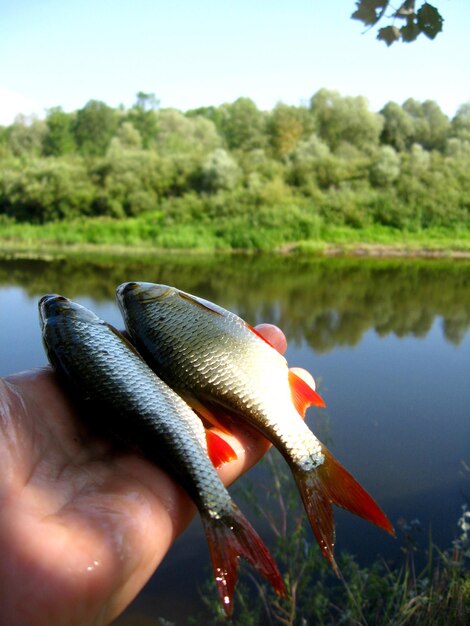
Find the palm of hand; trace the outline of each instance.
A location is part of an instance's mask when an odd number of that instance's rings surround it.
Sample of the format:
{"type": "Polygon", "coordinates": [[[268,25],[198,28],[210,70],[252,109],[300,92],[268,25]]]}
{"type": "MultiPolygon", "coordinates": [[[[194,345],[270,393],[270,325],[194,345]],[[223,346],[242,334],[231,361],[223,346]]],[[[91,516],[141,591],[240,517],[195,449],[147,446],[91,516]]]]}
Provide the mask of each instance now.
{"type": "MultiPolygon", "coordinates": [[[[12,626],[81,626],[107,624],[118,615],[138,593],[165,555],[177,535],[183,531],[195,513],[195,507],[179,486],[157,467],[134,454],[117,449],[113,444],[89,433],[49,368],[0,379],[0,586],[0,623],[12,626]]],[[[237,459],[218,468],[223,481],[228,485],[262,456],[268,447],[267,442],[245,426],[234,427],[233,436],[224,435],[237,454],[237,459]]],[[[285,349],[285,338],[280,330],[263,324],[259,329],[282,353],[285,349]]]]}
{"type": "Polygon", "coordinates": [[[2,381],[0,412],[0,457],[2,461],[2,482],[0,494],[0,551],[2,555],[0,597],[2,617],[8,624],[68,624],[107,623],[125,607],[149,577],[175,537],[191,519],[193,508],[188,499],[162,471],[134,455],[117,451],[110,444],[90,435],[82,425],[69,401],[57,385],[53,374],[46,370],[2,381]]]}

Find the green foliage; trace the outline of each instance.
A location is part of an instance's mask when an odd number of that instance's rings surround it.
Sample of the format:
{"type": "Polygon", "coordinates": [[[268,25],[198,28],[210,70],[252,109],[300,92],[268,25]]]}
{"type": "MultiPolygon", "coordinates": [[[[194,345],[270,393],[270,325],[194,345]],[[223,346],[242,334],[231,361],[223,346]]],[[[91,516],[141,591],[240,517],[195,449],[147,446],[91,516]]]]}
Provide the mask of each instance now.
{"type": "Polygon", "coordinates": [[[422,145],[425,149],[432,150],[434,149],[443,151],[450,129],[450,123],[448,118],[441,110],[436,102],[428,100],[420,103],[411,98],[403,103],[403,109],[411,118],[413,125],[413,129],[411,137],[413,142],[422,145]]]}
{"type": "Polygon", "coordinates": [[[151,146],[155,139],[158,127],[157,117],[155,113],[159,106],[159,102],[154,93],[138,92],[135,104],[127,114],[127,119],[137,131],[139,134],[141,142],[145,148],[151,146]]]}
{"type": "Polygon", "coordinates": [[[0,213],[19,221],[39,223],[83,216],[110,217],[118,219],[150,215],[157,210],[164,216],[159,241],[215,248],[265,250],[308,245],[315,248],[335,231],[379,232],[381,227],[413,236],[437,229],[466,232],[470,218],[470,104],[463,104],[452,121],[445,116],[435,102],[407,99],[402,106],[390,101],[379,114],[370,111],[364,97],[342,97],[338,92],[322,89],[312,96],[309,107],[279,104],[270,112],[262,112],[246,97],[218,107],[206,107],[185,113],[172,109],[159,109],[155,95],[141,92],[131,110],[115,109],[93,100],[78,111],[66,114],[59,106],[49,110],[45,122],[20,117],[10,127],[0,128],[0,213]],[[197,236],[188,236],[192,226],[197,236]]]}
{"type": "Polygon", "coordinates": [[[394,102],[388,102],[380,112],[384,120],[384,124],[381,135],[381,142],[385,144],[389,145],[399,151],[403,151],[407,149],[412,142],[413,132],[413,121],[409,113],[401,106],[394,102]]]}
{"type": "Polygon", "coordinates": [[[377,157],[371,168],[371,179],[374,185],[383,187],[388,186],[398,179],[400,172],[400,157],[392,146],[381,146],[377,157]]]}
{"type": "Polygon", "coordinates": [[[7,151],[11,153],[11,155],[20,157],[39,156],[43,149],[43,142],[47,132],[46,125],[41,121],[36,119],[32,119],[19,115],[11,126],[7,128],[5,134],[7,151]]]}
{"type": "Polygon", "coordinates": [[[460,106],[456,114],[451,123],[452,127],[452,136],[462,140],[463,141],[470,141],[470,101],[460,106]]]}
{"type": "Polygon", "coordinates": [[[343,142],[349,143],[362,150],[369,149],[378,144],[383,125],[383,120],[381,116],[369,110],[367,100],[363,96],[351,97],[342,97],[338,92],[326,89],[321,89],[311,98],[310,107],[315,120],[318,135],[334,150],[343,142]]]}
{"type": "Polygon", "coordinates": [[[303,107],[296,107],[278,103],[270,115],[267,122],[267,131],[269,138],[269,143],[275,157],[283,157],[295,149],[300,139],[310,135],[315,131],[315,121],[309,110],[303,107]]]}
{"type": "MultiPolygon", "coordinates": [[[[335,578],[328,564],[321,556],[317,544],[313,545],[305,513],[300,505],[295,485],[279,456],[271,450],[262,462],[268,470],[269,486],[265,485],[261,494],[248,482],[241,493],[257,516],[266,522],[274,539],[274,546],[271,550],[282,572],[287,591],[286,598],[277,598],[269,585],[250,574],[237,586],[234,615],[231,622],[234,626],[265,624],[272,626],[303,626],[307,624],[322,626],[366,626],[370,625],[397,626],[448,626],[466,626],[470,618],[470,513],[465,506],[458,522],[459,536],[448,551],[442,552],[430,541],[426,556],[426,565],[420,573],[416,571],[417,534],[421,531],[419,521],[415,520],[408,524],[403,520],[400,526],[404,558],[402,564],[389,564],[379,559],[367,567],[361,566],[353,556],[343,553],[339,558],[340,578],[335,578]]],[[[212,581],[206,584],[202,596],[207,610],[204,616],[189,620],[189,624],[210,623],[216,625],[226,623],[216,596],[215,586],[212,581]]]]}
{"type": "Polygon", "coordinates": [[[45,156],[60,156],[72,153],[76,150],[76,146],[72,130],[73,117],[67,114],[59,106],[48,110],[46,120],[47,132],[44,138],[43,145],[43,151],[45,156]]]}
{"type": "Polygon", "coordinates": [[[74,138],[80,153],[86,156],[103,156],[110,142],[118,127],[118,111],[99,101],[91,100],[81,109],[77,111],[72,125],[74,138]]]}
{"type": "Polygon", "coordinates": [[[97,162],[92,171],[93,176],[97,184],[96,196],[93,205],[93,213],[101,215],[110,215],[114,217],[133,216],[155,210],[157,206],[158,195],[165,183],[158,175],[159,163],[158,157],[155,153],[138,149],[130,150],[124,149],[120,143],[112,143],[105,158],[97,162]]]}
{"type": "Polygon", "coordinates": [[[42,223],[53,220],[71,219],[77,216],[89,214],[94,200],[94,189],[83,163],[79,160],[56,159],[52,158],[46,159],[35,159],[25,162],[15,161],[7,162],[0,172],[0,212],[13,217],[18,220],[42,223]]]}
{"type": "Polygon", "coordinates": [[[226,150],[218,148],[207,156],[202,164],[201,171],[202,186],[209,191],[230,190],[235,188],[239,179],[240,173],[239,167],[233,157],[228,154],[226,150]]]}
{"type": "Polygon", "coordinates": [[[248,98],[239,98],[234,103],[221,105],[217,118],[218,127],[227,144],[229,149],[252,150],[250,149],[263,148],[266,144],[266,135],[265,131],[266,121],[265,115],[258,109],[253,101],[248,98]]]}

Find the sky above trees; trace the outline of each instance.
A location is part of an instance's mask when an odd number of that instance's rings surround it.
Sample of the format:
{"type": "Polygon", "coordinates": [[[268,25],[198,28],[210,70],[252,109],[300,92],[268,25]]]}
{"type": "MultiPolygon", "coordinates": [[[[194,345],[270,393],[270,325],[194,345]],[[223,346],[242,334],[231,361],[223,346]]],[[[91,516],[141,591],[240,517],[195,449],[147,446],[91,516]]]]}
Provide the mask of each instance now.
{"type": "Polygon", "coordinates": [[[43,115],[46,109],[60,105],[67,111],[79,109],[91,99],[101,100],[112,106],[131,105],[138,91],[155,92],[163,107],[175,107],[181,110],[233,101],[242,96],[251,97],[261,109],[271,109],[279,101],[296,105],[306,101],[322,87],[336,89],[345,95],[366,95],[373,110],[380,110],[390,99],[401,104],[409,97],[422,101],[434,99],[448,116],[453,116],[459,105],[470,99],[470,40],[467,35],[470,24],[470,3],[465,0],[440,0],[436,3],[445,20],[443,32],[433,41],[422,38],[411,44],[397,43],[389,49],[376,39],[375,31],[365,32],[362,24],[349,18],[356,7],[354,0],[338,0],[320,3],[313,0],[236,0],[183,0],[173,3],[168,0],[43,0],[17,0],[0,3],[0,124],[10,124],[18,113],[43,115]]]}

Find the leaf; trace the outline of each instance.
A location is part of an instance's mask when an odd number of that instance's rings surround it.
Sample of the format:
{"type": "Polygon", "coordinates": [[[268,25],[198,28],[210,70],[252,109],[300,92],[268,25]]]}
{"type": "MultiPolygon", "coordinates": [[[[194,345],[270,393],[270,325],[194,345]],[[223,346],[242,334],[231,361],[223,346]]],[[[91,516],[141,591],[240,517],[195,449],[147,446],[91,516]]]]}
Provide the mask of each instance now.
{"type": "Polygon", "coordinates": [[[389,26],[384,28],[379,29],[377,37],[378,40],[384,40],[388,47],[396,41],[400,39],[400,31],[397,27],[393,26],[389,26]]]}
{"type": "Polygon", "coordinates": [[[413,19],[409,19],[406,25],[401,28],[400,29],[402,40],[405,42],[411,42],[415,40],[422,31],[418,25],[413,19]]]}
{"type": "Polygon", "coordinates": [[[395,13],[393,17],[401,18],[405,18],[415,14],[415,0],[405,0],[395,13]]]}
{"type": "Polygon", "coordinates": [[[361,21],[366,25],[373,25],[382,17],[383,13],[388,5],[389,0],[360,0],[356,3],[357,9],[351,16],[352,19],[356,19],[361,21]]]}
{"type": "Polygon", "coordinates": [[[421,31],[430,39],[434,39],[438,33],[442,31],[443,21],[444,21],[438,10],[427,2],[426,1],[417,12],[418,25],[421,31]]]}

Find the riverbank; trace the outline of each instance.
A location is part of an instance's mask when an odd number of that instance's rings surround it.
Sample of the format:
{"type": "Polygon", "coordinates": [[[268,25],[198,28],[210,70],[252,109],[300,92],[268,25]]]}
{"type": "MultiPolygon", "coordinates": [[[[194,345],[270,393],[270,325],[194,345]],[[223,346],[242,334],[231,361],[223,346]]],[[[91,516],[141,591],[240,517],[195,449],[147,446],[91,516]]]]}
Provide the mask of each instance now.
{"type": "Polygon", "coordinates": [[[470,228],[447,229],[435,228],[410,231],[375,225],[368,228],[357,229],[343,226],[320,226],[314,235],[290,242],[287,234],[274,227],[247,228],[241,232],[236,242],[227,240],[225,231],[215,228],[213,224],[186,224],[163,228],[151,220],[131,218],[120,220],[90,218],[66,222],[55,222],[42,225],[24,224],[7,221],[0,223],[0,256],[4,258],[56,258],[87,254],[122,256],[142,256],[146,257],[172,253],[197,255],[204,254],[254,254],[263,253],[289,255],[372,257],[390,258],[409,257],[432,258],[470,258],[470,228]]]}

